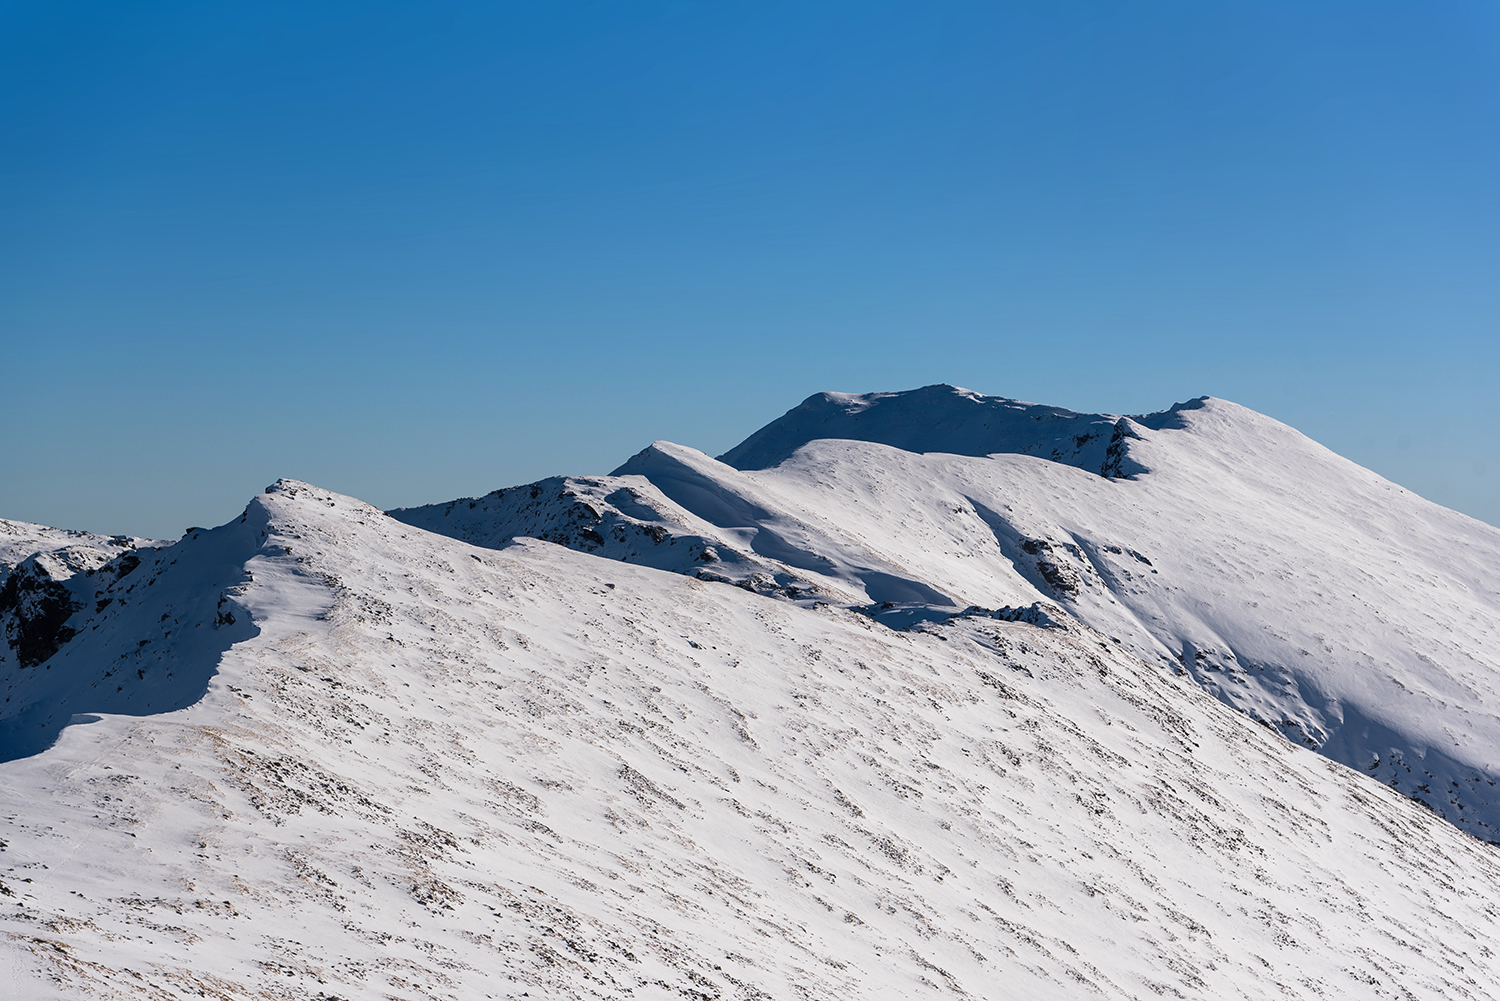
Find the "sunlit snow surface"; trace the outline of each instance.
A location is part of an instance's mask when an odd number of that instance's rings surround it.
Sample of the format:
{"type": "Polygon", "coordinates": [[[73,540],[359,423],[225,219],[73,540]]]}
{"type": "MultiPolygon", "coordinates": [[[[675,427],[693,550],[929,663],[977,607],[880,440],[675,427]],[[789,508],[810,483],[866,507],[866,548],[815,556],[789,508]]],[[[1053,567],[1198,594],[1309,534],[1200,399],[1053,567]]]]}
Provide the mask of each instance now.
{"type": "MultiPolygon", "coordinates": [[[[742,470],[683,447],[659,441],[608,477],[570,480],[570,490],[602,513],[604,545],[596,547],[556,516],[553,531],[523,531],[587,551],[778,592],[855,605],[894,625],[944,617],[972,604],[990,608],[1053,601],[1149,661],[1190,674],[1204,689],[1299,742],[1372,775],[1488,841],[1500,834],[1500,530],[1416,497],[1269,418],[1225,401],[1205,399],[1139,418],[1081,415],[938,386],[907,394],[816,395],[723,457],[769,468],[742,470]],[[615,541],[618,524],[637,521],[606,502],[628,491],[655,505],[660,539],[615,541]],[[711,545],[721,562],[700,562],[702,546],[711,545]],[[932,447],[916,452],[924,426],[932,447]]],[[[516,523],[491,497],[393,513],[415,524],[484,545],[497,544],[516,523]]]]}
{"type": "MultiPolygon", "coordinates": [[[[1305,750],[1202,692],[1208,650],[1234,694],[1227,656],[1257,665],[1306,647],[1290,664],[1303,707],[1315,678],[1339,698],[1347,739],[1352,707],[1459,768],[1488,743],[1495,531],[1420,501],[1249,411],[1213,401],[1129,443],[1144,472],[1129,480],[1031,456],[921,455],[876,443],[813,441],[775,469],[745,472],[672,445],[649,449],[617,478],[552,482],[557,512],[634,490],[596,511],[600,556],[538,541],[462,540],[420,530],[354,500],[283,480],[225,527],[124,553],[62,579],[83,606],[68,623],[76,632],[47,663],[6,667],[11,694],[76,718],[49,750],[0,764],[0,996],[23,998],[657,998],[1492,997],[1500,993],[1493,947],[1500,876],[1495,851],[1367,775],[1305,750]],[[876,588],[922,586],[907,593],[915,629],[888,629],[876,588]],[[207,658],[217,670],[196,702],[165,714],[145,701],[188,693],[207,658]],[[65,670],[72,687],[34,679],[65,670]]],[[[1243,665],[1246,708],[1278,692],[1243,665]]]]}

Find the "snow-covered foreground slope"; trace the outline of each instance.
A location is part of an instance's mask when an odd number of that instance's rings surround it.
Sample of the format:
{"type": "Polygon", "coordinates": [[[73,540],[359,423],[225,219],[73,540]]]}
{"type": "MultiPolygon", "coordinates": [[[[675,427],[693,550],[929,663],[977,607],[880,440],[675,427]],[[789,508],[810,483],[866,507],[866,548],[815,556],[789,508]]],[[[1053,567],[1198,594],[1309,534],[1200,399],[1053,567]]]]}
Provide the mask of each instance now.
{"type": "Polygon", "coordinates": [[[1186,673],[1215,696],[1299,742],[1380,779],[1482,838],[1500,837],[1500,530],[1425,501],[1261,414],[1207,397],[1141,418],[1075,414],[940,386],[907,393],[815,396],[721,458],[660,441],[607,477],[556,482],[575,494],[566,519],[545,492],[524,525],[490,497],[392,513],[422,527],[488,546],[528,533],[610,557],[743,584],[761,592],[861,607],[891,626],[944,617],[970,605],[997,608],[1050,600],[1148,660],[1186,673]],[[629,511],[606,502],[626,495],[637,499],[629,511]],[[598,529],[601,545],[580,534],[598,529]]]}
{"type": "MultiPolygon", "coordinates": [[[[1495,941],[1500,872],[1495,851],[1365,776],[1299,748],[1055,609],[1036,609],[1052,629],[974,614],[900,633],[838,606],[793,602],[531,541],[493,551],[415,529],[354,500],[285,481],[254,501],[240,520],[165,548],[132,572],[128,602],[76,620],[79,635],[42,669],[89,679],[96,665],[157,647],[179,672],[203,659],[218,615],[254,625],[223,654],[201,700],[173,712],[102,717],[66,728],[49,751],[1,764],[0,992],[15,998],[659,998],[1492,997],[1500,993],[1495,941]],[[65,659],[74,642],[107,634],[91,657],[65,659]]],[[[95,711],[79,684],[70,711],[95,711]]]]}

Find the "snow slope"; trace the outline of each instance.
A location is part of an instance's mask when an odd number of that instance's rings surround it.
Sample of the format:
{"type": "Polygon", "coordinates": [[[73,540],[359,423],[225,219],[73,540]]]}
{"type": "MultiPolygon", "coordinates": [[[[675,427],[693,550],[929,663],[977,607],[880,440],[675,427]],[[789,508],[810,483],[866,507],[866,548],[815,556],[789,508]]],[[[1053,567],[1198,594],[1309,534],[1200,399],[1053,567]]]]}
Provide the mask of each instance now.
{"type": "MultiPolygon", "coordinates": [[[[488,548],[498,548],[517,538],[536,538],[595,555],[691,575],[698,579],[731,582],[757,592],[795,598],[829,595],[830,581],[814,584],[794,567],[761,554],[753,543],[743,544],[715,524],[674,503],[645,476],[556,477],[523,486],[498,490],[483,496],[391,512],[405,523],[488,548]]],[[[851,603],[859,592],[834,588],[833,595],[851,603]]],[[[747,512],[741,520],[765,519],[765,511],[747,512]]]]}
{"type": "MultiPolygon", "coordinates": [[[[588,480],[590,497],[637,496],[632,518],[656,531],[649,544],[587,546],[564,532],[546,536],[480,499],[393,513],[397,518],[485,546],[530,533],[603,555],[704,577],[710,574],[767,593],[860,607],[893,627],[943,618],[973,604],[992,609],[1052,601],[1138,655],[1188,675],[1218,698],[1298,742],[1376,777],[1482,838],[1500,838],[1500,530],[1420,499],[1264,415],[1208,397],[1139,417],[1076,414],[939,386],[905,393],[816,395],[718,459],[660,441],[607,477],[588,480]]],[[[616,514],[593,502],[573,510],[577,527],[612,527],[616,514]]]]}
{"type": "MultiPolygon", "coordinates": [[[[0,519],[0,638],[0,691],[5,699],[4,712],[0,714],[0,761],[22,752],[14,734],[17,724],[16,697],[46,681],[25,669],[43,664],[76,634],[72,619],[86,606],[89,579],[107,565],[118,573],[127,573],[141,561],[136,549],[145,550],[160,544],[124,536],[104,536],[0,519]]],[[[66,719],[46,733],[34,734],[26,754],[47,746],[66,719]]]]}
{"type": "MultiPolygon", "coordinates": [[[[838,605],[786,600],[532,540],[486,549],[410,526],[355,500],[283,480],[228,525],[161,549],[128,574],[100,567],[112,605],[77,612],[75,637],[36,671],[68,674],[77,684],[33,692],[98,719],[67,727],[48,751],[0,764],[0,981],[15,998],[821,998],[1492,997],[1500,993],[1494,942],[1500,872],[1495,851],[1368,777],[1297,747],[1052,606],[1029,610],[1040,626],[975,612],[900,632],[838,605]],[[131,716],[85,685],[115,660],[181,675],[211,667],[203,697],[182,708],[131,716]],[[205,638],[252,624],[225,649],[205,638]]],[[[843,466],[851,451],[949,478],[924,490],[1035,485],[1037,460],[1012,456],[993,473],[880,446],[835,442],[800,450],[765,496],[794,497],[819,462],[843,466]]],[[[1081,506],[1092,496],[1069,478],[1054,482],[1081,506]]],[[[843,526],[847,546],[861,545],[861,523],[843,526]]],[[[829,499],[855,488],[847,477],[825,487],[829,499]]],[[[1083,471],[1042,462],[1061,478],[1083,471]]]]}

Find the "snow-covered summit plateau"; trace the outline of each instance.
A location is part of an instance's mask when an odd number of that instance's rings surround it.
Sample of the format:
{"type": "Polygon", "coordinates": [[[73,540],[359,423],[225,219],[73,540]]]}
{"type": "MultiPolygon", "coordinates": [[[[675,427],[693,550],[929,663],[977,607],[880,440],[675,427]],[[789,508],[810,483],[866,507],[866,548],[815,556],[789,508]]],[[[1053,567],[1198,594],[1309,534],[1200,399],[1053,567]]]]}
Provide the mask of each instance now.
{"type": "Polygon", "coordinates": [[[1500,722],[1497,717],[1500,531],[1417,498],[1261,414],[1207,398],[1141,417],[1079,414],[937,386],[907,393],[815,396],[719,458],[660,441],[606,477],[568,477],[390,514],[293,480],[277,482],[228,524],[167,543],[0,523],[0,995],[19,998],[970,998],[1500,997],[1495,900],[1500,898],[1500,722]]]}

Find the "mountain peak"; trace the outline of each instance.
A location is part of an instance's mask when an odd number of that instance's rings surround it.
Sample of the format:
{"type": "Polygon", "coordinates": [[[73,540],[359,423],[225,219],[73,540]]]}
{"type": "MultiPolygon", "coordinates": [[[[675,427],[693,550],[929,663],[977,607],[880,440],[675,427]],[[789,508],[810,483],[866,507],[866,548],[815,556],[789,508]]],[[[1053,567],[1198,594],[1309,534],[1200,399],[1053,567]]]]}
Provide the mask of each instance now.
{"type": "MultiPolygon", "coordinates": [[[[906,391],[857,394],[830,392],[816,393],[721,456],[720,461],[742,470],[766,469],[780,464],[808,442],[820,439],[845,439],[874,442],[913,452],[983,456],[1001,453],[1026,454],[1108,475],[1110,470],[1126,469],[1121,438],[1139,435],[1117,435],[1121,414],[1085,413],[984,394],[947,384],[937,384],[906,391]]],[[[1149,429],[1178,425],[1181,411],[1202,408],[1211,398],[1203,397],[1156,413],[1134,417],[1134,422],[1149,429]]]]}

